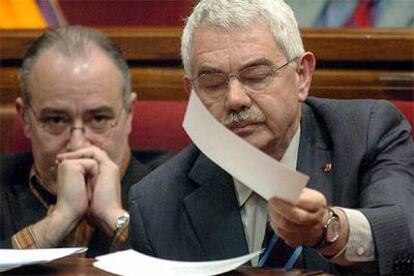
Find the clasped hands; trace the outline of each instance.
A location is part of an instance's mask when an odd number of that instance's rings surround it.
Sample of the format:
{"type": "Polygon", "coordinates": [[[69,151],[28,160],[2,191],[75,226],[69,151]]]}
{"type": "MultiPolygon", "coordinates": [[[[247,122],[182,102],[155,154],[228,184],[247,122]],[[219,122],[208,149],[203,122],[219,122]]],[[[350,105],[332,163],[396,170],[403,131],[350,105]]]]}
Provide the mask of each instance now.
{"type": "Polygon", "coordinates": [[[57,202],[54,210],[64,217],[66,220],[77,222],[86,217],[90,223],[102,229],[109,235],[113,235],[114,231],[114,224],[117,218],[123,214],[121,199],[121,190],[119,170],[118,166],[109,158],[106,152],[94,146],[90,146],[73,152],[62,153],[57,155],[56,160],[58,167],[56,187],[57,193],[57,202]]]}

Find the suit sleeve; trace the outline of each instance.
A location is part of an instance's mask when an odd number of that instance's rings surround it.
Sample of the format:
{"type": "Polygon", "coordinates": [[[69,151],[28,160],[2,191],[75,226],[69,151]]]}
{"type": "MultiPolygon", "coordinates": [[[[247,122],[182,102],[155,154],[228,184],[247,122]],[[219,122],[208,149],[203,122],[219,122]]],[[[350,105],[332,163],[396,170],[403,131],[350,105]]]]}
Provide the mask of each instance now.
{"type": "Polygon", "coordinates": [[[414,252],[414,147],[411,135],[411,127],[401,114],[387,102],[381,101],[372,106],[366,143],[367,148],[360,174],[360,185],[361,190],[360,205],[371,226],[377,253],[377,260],[380,274],[391,274],[396,272],[405,273],[410,271],[401,271],[401,268],[412,270],[412,267],[397,266],[401,264],[401,255],[408,260],[413,258],[414,252]]]}
{"type": "MultiPolygon", "coordinates": [[[[154,253],[152,249],[148,240],[143,218],[140,209],[138,193],[137,189],[139,185],[137,184],[131,188],[129,200],[129,209],[130,217],[129,230],[128,235],[131,248],[144,254],[154,256],[154,253]]],[[[157,219],[156,217],[151,219],[157,219]]]]}

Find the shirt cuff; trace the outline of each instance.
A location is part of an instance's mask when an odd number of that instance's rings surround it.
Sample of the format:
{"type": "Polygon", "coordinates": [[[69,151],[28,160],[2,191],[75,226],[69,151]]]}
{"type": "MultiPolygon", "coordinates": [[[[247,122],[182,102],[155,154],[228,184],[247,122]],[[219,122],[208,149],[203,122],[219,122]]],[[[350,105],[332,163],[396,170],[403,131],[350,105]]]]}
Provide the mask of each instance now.
{"type": "Polygon", "coordinates": [[[39,248],[37,244],[37,242],[32,231],[31,226],[29,226],[24,228],[12,236],[11,240],[12,244],[13,249],[34,249],[39,248]]]}
{"type": "Polygon", "coordinates": [[[349,236],[348,241],[346,245],[346,250],[344,256],[348,261],[353,262],[364,262],[375,261],[375,247],[371,228],[368,219],[359,211],[351,209],[341,208],[347,216],[349,223],[349,236]]]}

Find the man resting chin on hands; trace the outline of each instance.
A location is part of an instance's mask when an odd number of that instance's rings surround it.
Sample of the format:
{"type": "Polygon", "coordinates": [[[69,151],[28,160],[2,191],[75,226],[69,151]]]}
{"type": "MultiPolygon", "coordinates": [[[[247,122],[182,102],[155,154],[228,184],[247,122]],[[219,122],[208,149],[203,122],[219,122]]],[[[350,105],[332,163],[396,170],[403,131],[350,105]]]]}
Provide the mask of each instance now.
{"type": "Polygon", "coordinates": [[[131,108],[136,96],[131,90],[130,77],[127,64],[115,44],[100,32],[82,27],[65,27],[45,32],[29,49],[21,69],[22,97],[16,100],[16,108],[24,123],[25,134],[31,140],[32,152],[1,157],[0,248],[35,248],[88,246],[87,256],[94,256],[110,252],[126,246],[129,221],[127,202],[129,188],[150,171],[158,161],[153,159],[160,153],[145,151],[131,151],[128,142],[132,118],[131,108]],[[139,161],[140,157],[153,165],[145,165],[139,161]]]}
{"type": "Polygon", "coordinates": [[[37,223],[33,225],[32,230],[39,247],[55,247],[65,237],[85,218],[88,224],[96,227],[102,230],[108,237],[115,236],[117,219],[127,212],[122,208],[119,171],[117,164],[111,161],[105,152],[94,146],[91,146],[74,152],[60,154],[56,157],[59,163],[58,168],[56,191],[57,197],[56,205],[46,217],[37,223]],[[48,229],[53,229],[53,231],[48,231],[48,229]]]}

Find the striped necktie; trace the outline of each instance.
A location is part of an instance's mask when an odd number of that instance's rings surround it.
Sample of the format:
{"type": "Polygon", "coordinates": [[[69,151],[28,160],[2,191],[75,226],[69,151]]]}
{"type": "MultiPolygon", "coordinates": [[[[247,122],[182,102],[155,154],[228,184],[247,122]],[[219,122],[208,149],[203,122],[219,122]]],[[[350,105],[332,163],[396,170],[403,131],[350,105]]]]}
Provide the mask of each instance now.
{"type": "Polygon", "coordinates": [[[292,268],[299,258],[303,247],[292,248],[287,245],[284,241],[275,234],[269,222],[268,222],[266,226],[265,236],[262,244],[262,248],[266,248],[261,254],[259,258],[259,267],[266,267],[283,268],[287,270],[292,268]]]}

